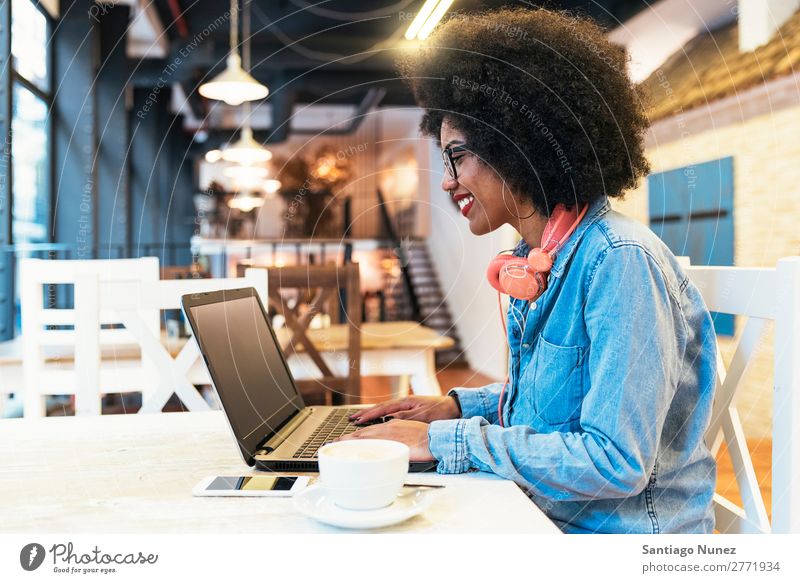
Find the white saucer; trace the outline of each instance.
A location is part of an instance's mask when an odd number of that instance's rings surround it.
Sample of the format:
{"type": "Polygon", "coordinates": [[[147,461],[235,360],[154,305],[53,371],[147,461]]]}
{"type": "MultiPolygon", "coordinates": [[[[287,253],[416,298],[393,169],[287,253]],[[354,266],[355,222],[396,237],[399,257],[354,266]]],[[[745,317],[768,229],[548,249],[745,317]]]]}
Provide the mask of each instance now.
{"type": "Polygon", "coordinates": [[[322,485],[314,485],[292,496],[294,508],[303,514],[326,524],[343,528],[367,529],[384,527],[400,523],[427,510],[433,502],[438,491],[427,489],[420,489],[416,490],[404,489],[391,505],[383,508],[372,510],[348,510],[336,506],[322,485]]]}

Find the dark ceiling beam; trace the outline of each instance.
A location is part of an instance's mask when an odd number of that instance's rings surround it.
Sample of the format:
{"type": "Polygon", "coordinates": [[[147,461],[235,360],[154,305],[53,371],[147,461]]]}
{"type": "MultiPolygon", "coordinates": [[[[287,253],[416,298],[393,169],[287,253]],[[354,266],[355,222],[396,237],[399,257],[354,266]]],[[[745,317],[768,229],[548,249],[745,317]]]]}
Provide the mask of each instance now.
{"type": "MultiPolygon", "coordinates": [[[[324,69],[312,70],[286,70],[279,74],[272,75],[267,79],[262,79],[269,87],[271,94],[267,99],[271,101],[283,93],[296,92],[303,101],[313,101],[322,98],[322,102],[357,103],[366,88],[381,87],[386,89],[391,99],[399,99],[410,104],[410,92],[394,71],[368,70],[331,71],[324,69]]],[[[182,84],[186,93],[193,102],[193,109],[204,110],[197,92],[198,84],[211,78],[198,70],[184,74],[175,69],[172,73],[169,59],[151,59],[140,63],[133,77],[133,84],[138,87],[154,87],[160,84],[178,82],[182,84]]]]}
{"type": "MultiPolygon", "coordinates": [[[[138,86],[144,86],[156,82],[165,73],[180,82],[192,75],[194,69],[202,69],[208,72],[208,79],[224,70],[228,49],[227,44],[205,41],[194,46],[173,44],[170,55],[164,59],[148,59],[131,62],[134,73],[134,83],[138,86]]],[[[270,46],[254,44],[251,51],[252,75],[260,80],[268,80],[271,75],[289,70],[308,70],[318,68],[326,70],[348,71],[366,69],[391,73],[396,70],[395,56],[394,51],[383,51],[357,63],[349,63],[345,60],[312,59],[277,45],[270,46]]],[[[350,40],[335,45],[338,53],[348,55],[363,50],[363,46],[350,40]]]]}
{"type": "MultiPolygon", "coordinates": [[[[320,69],[315,71],[301,70],[285,70],[279,74],[271,75],[267,78],[258,79],[267,84],[272,94],[291,88],[304,91],[311,90],[316,95],[325,95],[330,93],[347,91],[351,86],[361,96],[364,87],[370,85],[391,85],[398,88],[405,86],[396,73],[379,70],[367,70],[331,71],[320,69]]],[[[169,60],[152,59],[142,62],[133,75],[133,84],[138,87],[154,87],[160,84],[170,84],[174,82],[185,83],[189,86],[210,80],[211,76],[199,74],[199,70],[188,74],[169,73],[169,60]]]]}
{"type": "MultiPolygon", "coordinates": [[[[253,129],[253,135],[256,141],[267,144],[275,144],[286,140],[290,134],[305,135],[349,135],[356,131],[369,112],[380,105],[386,93],[385,89],[379,88],[370,88],[359,103],[345,127],[303,129],[297,130],[291,128],[291,115],[295,104],[289,97],[282,101],[284,108],[276,108],[273,103],[273,120],[280,120],[269,129],[253,129]],[[289,118],[285,117],[289,104],[289,118]]],[[[206,151],[220,146],[235,139],[238,135],[239,129],[222,129],[218,128],[209,130],[207,140],[201,144],[198,144],[196,149],[206,151]]]]}
{"type": "MultiPolygon", "coordinates": [[[[360,95],[364,88],[372,85],[388,83],[402,83],[397,73],[393,71],[389,72],[373,69],[362,69],[346,71],[331,71],[324,69],[319,69],[311,71],[288,70],[281,76],[288,81],[289,86],[294,85],[312,88],[317,95],[345,91],[351,87],[358,91],[360,95]]],[[[275,91],[279,90],[280,85],[276,82],[272,82],[275,91]]]]}
{"type": "MultiPolygon", "coordinates": [[[[394,50],[377,50],[373,52],[366,53],[365,44],[355,39],[330,39],[330,44],[325,44],[326,49],[321,50],[318,58],[306,55],[314,54],[313,50],[299,53],[279,44],[253,44],[251,55],[252,69],[257,72],[262,70],[309,69],[319,67],[338,69],[366,68],[370,69],[391,71],[396,69],[395,59],[398,53],[394,50]]],[[[217,63],[223,66],[227,51],[220,47],[213,52],[217,63]]]]}

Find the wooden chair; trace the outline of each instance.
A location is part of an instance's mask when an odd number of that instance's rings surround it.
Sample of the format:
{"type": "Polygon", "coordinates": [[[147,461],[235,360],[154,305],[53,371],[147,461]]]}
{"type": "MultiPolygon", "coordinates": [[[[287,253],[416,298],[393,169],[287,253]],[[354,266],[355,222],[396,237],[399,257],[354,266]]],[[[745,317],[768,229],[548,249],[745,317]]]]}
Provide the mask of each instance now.
{"type": "MultiPolygon", "coordinates": [[[[98,284],[104,282],[156,282],[159,275],[158,257],[136,259],[96,260],[63,260],[21,259],[20,264],[20,289],[23,374],[23,409],[25,417],[39,417],[45,414],[44,395],[75,395],[75,415],[99,414],[101,410],[100,392],[116,392],[147,391],[154,381],[156,372],[152,364],[140,359],[101,364],[101,348],[129,343],[133,340],[129,331],[124,329],[101,329],[102,325],[120,324],[111,313],[98,308],[98,284]],[[55,285],[74,285],[74,309],[53,309],[55,285]],[[54,354],[63,357],[59,363],[51,361],[54,354]]],[[[159,314],[155,309],[138,314],[143,326],[157,335],[159,329],[159,314]]]]}
{"type": "Polygon", "coordinates": [[[361,331],[362,319],[359,272],[358,263],[345,265],[269,267],[269,305],[284,318],[286,327],[291,331],[291,340],[283,347],[294,376],[307,404],[343,404],[359,402],[361,391],[361,331]],[[326,350],[324,339],[321,347],[313,344],[309,339],[306,332],[315,315],[322,313],[332,315],[331,321],[337,321],[335,316],[344,304],[347,317],[347,354],[326,350]],[[290,306],[288,290],[293,290],[297,301],[290,306]],[[343,302],[340,290],[344,290],[345,298],[343,302]]]}
{"type": "Polygon", "coordinates": [[[686,267],[687,274],[700,290],[709,310],[746,317],[746,322],[733,356],[727,368],[718,349],[718,376],[711,422],[706,435],[706,441],[715,457],[724,441],[729,451],[743,503],[741,508],[719,494],[714,495],[716,527],[722,533],[800,533],[800,257],[788,257],[778,261],[776,268],[686,267]],[[772,524],[770,524],[746,442],[736,405],[736,394],[752,361],[767,320],[774,320],[774,387],[772,461],[772,524]]]}

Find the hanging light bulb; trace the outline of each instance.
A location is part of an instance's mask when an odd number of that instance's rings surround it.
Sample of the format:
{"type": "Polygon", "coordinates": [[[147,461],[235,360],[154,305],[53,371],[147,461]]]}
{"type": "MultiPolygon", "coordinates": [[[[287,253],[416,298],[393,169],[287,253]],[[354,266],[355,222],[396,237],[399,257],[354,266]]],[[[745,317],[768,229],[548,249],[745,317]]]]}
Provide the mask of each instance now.
{"type": "MultiPolygon", "coordinates": [[[[250,165],[263,163],[269,161],[272,157],[272,153],[254,139],[250,123],[250,101],[244,103],[244,119],[239,140],[223,149],[222,156],[223,160],[241,165],[250,165]]],[[[249,0],[247,1],[244,17],[244,44],[243,49],[245,61],[245,69],[249,70],[250,60],[250,23],[249,0]]]]}
{"type": "MultiPolygon", "coordinates": [[[[247,120],[242,128],[239,140],[224,148],[222,152],[222,159],[226,161],[242,165],[249,165],[263,163],[269,161],[272,157],[272,153],[253,138],[252,130],[249,126],[247,120]]],[[[250,115],[248,111],[245,115],[250,115]]]]}
{"type": "Polygon", "coordinates": [[[268,174],[268,170],[261,166],[241,166],[237,165],[226,168],[223,172],[226,177],[247,181],[255,179],[256,180],[260,179],[262,180],[266,178],[268,174]]]}
{"type": "MultiPolygon", "coordinates": [[[[231,0],[230,45],[230,52],[226,61],[226,69],[210,81],[201,85],[198,92],[206,98],[223,101],[231,105],[237,106],[245,102],[262,99],[268,95],[268,88],[257,81],[248,73],[249,63],[245,63],[245,69],[242,68],[242,62],[237,50],[238,42],[238,0],[231,0]]],[[[245,37],[245,43],[249,49],[249,39],[245,37]]],[[[249,62],[249,50],[247,56],[249,62]]]]}
{"type": "Polygon", "coordinates": [[[274,179],[268,179],[263,182],[263,189],[265,193],[269,194],[273,194],[277,192],[281,189],[282,184],[280,180],[274,179]]]}
{"type": "Polygon", "coordinates": [[[238,193],[228,201],[228,206],[243,212],[250,212],[255,208],[263,206],[265,201],[263,197],[255,195],[255,193],[249,192],[244,192],[242,193],[238,193]]]}
{"type": "Polygon", "coordinates": [[[226,169],[225,173],[227,177],[232,178],[232,186],[234,190],[260,191],[267,174],[267,170],[263,167],[243,166],[234,166],[226,169]]]}
{"type": "Polygon", "coordinates": [[[204,157],[206,162],[211,163],[216,163],[222,159],[222,151],[218,149],[207,151],[204,157]]]}
{"type": "Polygon", "coordinates": [[[244,102],[262,99],[268,95],[268,88],[261,84],[241,68],[241,60],[238,54],[232,53],[227,58],[227,65],[225,70],[210,81],[200,86],[199,91],[201,95],[209,99],[222,101],[233,106],[238,106],[244,102]]]}

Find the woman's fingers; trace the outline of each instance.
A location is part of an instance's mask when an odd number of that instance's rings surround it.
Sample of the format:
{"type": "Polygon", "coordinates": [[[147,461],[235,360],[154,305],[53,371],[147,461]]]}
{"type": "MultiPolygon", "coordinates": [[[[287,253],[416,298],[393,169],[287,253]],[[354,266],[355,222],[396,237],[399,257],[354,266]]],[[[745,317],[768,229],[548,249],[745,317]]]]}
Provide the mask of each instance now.
{"type": "Polygon", "coordinates": [[[414,408],[406,410],[402,410],[392,413],[392,417],[395,419],[415,420],[420,421],[426,421],[427,413],[430,407],[419,406],[414,408]]]}
{"type": "Polygon", "coordinates": [[[360,411],[351,416],[349,419],[355,423],[363,423],[368,422],[374,419],[388,415],[395,415],[396,412],[414,408],[414,402],[406,399],[388,401],[380,404],[371,408],[360,411]]]}
{"type": "Polygon", "coordinates": [[[372,438],[377,437],[375,429],[376,425],[360,429],[352,433],[341,436],[334,441],[341,441],[354,439],[367,438],[372,438]]]}
{"type": "Polygon", "coordinates": [[[354,423],[365,423],[377,418],[379,418],[389,414],[392,414],[396,411],[401,409],[402,407],[399,403],[393,402],[381,404],[360,412],[353,416],[351,419],[354,423]]]}

